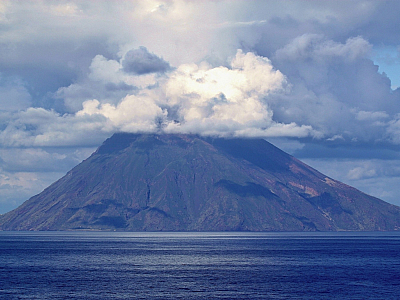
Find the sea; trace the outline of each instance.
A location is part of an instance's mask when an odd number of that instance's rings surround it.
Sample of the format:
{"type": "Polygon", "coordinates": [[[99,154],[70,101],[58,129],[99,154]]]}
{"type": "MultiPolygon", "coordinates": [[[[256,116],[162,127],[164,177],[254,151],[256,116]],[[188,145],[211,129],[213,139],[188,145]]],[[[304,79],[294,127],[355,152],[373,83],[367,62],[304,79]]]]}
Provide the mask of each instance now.
{"type": "Polygon", "coordinates": [[[400,299],[400,232],[272,233],[222,232],[168,233],[73,232],[0,232],[0,299],[168,299],[386,299],[400,299]]]}

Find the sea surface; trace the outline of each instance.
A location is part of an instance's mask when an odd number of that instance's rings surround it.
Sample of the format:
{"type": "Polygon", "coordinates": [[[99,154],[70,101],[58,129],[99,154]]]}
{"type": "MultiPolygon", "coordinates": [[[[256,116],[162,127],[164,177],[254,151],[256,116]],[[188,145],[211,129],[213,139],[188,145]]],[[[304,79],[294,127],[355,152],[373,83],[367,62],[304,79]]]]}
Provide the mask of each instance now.
{"type": "Polygon", "coordinates": [[[0,299],[204,299],[400,299],[400,233],[395,232],[361,233],[197,233],[129,233],[107,232],[0,232],[0,299]]]}

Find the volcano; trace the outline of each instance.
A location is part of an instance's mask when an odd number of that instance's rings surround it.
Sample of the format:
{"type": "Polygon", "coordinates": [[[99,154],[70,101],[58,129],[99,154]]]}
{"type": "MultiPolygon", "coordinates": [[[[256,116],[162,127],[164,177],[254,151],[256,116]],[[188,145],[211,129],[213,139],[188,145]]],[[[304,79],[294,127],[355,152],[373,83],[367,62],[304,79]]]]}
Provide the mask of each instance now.
{"type": "Polygon", "coordinates": [[[363,193],[358,190],[324,175],[262,139],[252,139],[234,138],[230,139],[203,137],[195,135],[153,134],[137,134],[117,133],[105,141],[92,155],[70,171],[62,178],[9,213],[0,216],[0,230],[100,230],[133,231],[357,231],[398,230],[400,226],[400,208],[363,193]]]}

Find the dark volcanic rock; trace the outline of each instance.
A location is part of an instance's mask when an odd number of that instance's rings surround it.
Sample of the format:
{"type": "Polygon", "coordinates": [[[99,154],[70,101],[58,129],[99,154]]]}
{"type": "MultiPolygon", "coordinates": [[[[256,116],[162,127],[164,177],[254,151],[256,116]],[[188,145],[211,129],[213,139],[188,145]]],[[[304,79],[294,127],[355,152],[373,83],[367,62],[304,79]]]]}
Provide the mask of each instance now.
{"type": "Polygon", "coordinates": [[[400,225],[400,208],[365,194],[351,187],[327,177],[306,165],[262,139],[235,139],[207,138],[191,135],[115,134],[103,143],[95,153],[41,193],[33,197],[16,209],[0,217],[0,230],[92,230],[151,231],[326,231],[351,230],[397,230],[400,225]]]}

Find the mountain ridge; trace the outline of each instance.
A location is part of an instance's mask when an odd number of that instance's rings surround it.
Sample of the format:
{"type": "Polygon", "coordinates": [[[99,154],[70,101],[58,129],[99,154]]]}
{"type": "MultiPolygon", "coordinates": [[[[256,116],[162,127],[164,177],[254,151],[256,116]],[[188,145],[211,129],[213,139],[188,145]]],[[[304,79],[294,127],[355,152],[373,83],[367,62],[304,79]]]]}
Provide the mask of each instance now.
{"type": "Polygon", "coordinates": [[[398,230],[400,226],[400,208],[368,195],[324,175],[262,139],[220,138],[203,137],[196,135],[173,134],[167,135],[118,133],[109,138],[87,159],[75,167],[62,178],[12,211],[0,217],[0,230],[107,230],[130,231],[329,231],[352,230],[398,230]]]}

